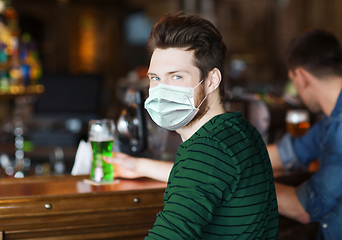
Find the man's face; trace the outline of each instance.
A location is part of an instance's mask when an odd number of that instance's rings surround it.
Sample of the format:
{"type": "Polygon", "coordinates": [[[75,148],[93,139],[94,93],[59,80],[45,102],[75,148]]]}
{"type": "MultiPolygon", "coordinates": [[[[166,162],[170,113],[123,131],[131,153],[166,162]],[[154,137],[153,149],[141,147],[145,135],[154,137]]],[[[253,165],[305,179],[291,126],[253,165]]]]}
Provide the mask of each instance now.
{"type": "Polygon", "coordinates": [[[317,100],[308,90],[303,88],[303,85],[299,82],[301,82],[301,76],[292,71],[289,71],[288,74],[289,77],[292,81],[300,97],[304,104],[311,112],[316,113],[317,113],[321,111],[321,108],[317,100]]]}
{"type": "Polygon", "coordinates": [[[176,48],[169,48],[167,49],[157,49],[153,52],[150,63],[149,69],[147,74],[150,79],[150,87],[156,87],[160,82],[165,84],[178,86],[182,86],[194,88],[198,84],[200,80],[200,71],[193,63],[193,57],[194,51],[187,51],[182,49],[176,48]]]}
{"type": "MultiPolygon", "coordinates": [[[[203,84],[198,85],[201,80],[200,77],[200,70],[193,64],[194,51],[186,51],[185,49],[175,48],[169,48],[167,49],[155,49],[152,55],[148,72],[147,74],[150,80],[150,88],[156,87],[160,83],[177,86],[182,86],[194,88],[196,87],[195,92],[195,106],[197,107],[204,98],[205,96],[203,86],[203,84]]],[[[201,106],[199,111],[195,117],[192,122],[199,118],[205,114],[206,104],[206,100],[201,106]]]]}

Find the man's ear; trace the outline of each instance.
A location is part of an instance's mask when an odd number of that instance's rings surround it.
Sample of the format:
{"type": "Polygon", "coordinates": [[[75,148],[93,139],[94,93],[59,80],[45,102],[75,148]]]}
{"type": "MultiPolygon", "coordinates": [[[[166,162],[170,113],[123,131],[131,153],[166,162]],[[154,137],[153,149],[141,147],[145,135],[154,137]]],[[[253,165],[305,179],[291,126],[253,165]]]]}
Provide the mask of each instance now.
{"type": "Polygon", "coordinates": [[[312,79],[312,75],[307,71],[304,69],[300,67],[299,67],[294,70],[295,75],[297,75],[297,83],[300,84],[301,87],[305,89],[306,88],[310,85],[312,79]]]}
{"type": "Polygon", "coordinates": [[[205,82],[207,91],[206,94],[208,94],[216,90],[219,86],[222,79],[221,73],[219,69],[217,68],[215,68],[209,72],[207,80],[205,82]]]}

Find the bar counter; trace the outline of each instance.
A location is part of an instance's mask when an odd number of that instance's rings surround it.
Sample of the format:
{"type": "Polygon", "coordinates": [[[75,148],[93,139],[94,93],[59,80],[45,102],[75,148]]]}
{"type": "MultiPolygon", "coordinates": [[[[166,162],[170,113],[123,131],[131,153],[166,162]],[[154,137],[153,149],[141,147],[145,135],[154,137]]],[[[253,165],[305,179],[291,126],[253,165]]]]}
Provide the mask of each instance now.
{"type": "MultiPolygon", "coordinates": [[[[145,178],[133,180],[117,179],[114,183],[106,185],[93,185],[84,181],[89,176],[79,176],[64,175],[60,176],[34,177],[26,177],[22,179],[4,178],[0,180],[0,239],[44,239],[48,240],[71,239],[114,239],[134,240],[143,239],[153,225],[157,213],[163,209],[163,199],[166,183],[160,182],[145,178]]],[[[304,225],[287,218],[280,216],[280,232],[279,239],[304,240],[314,239],[318,225],[313,223],[304,225]]],[[[275,172],[275,181],[295,186],[306,180],[312,174],[304,172],[275,172]]]]}
{"type": "Polygon", "coordinates": [[[166,183],[145,179],[132,180],[120,179],[111,184],[105,185],[94,185],[84,182],[87,176],[76,176],[65,175],[61,176],[39,177],[28,177],[21,179],[0,179],[0,239],[44,239],[49,240],[56,239],[112,239],[139,240],[144,238],[156,219],[156,215],[163,207],[163,196],[166,183]]]}

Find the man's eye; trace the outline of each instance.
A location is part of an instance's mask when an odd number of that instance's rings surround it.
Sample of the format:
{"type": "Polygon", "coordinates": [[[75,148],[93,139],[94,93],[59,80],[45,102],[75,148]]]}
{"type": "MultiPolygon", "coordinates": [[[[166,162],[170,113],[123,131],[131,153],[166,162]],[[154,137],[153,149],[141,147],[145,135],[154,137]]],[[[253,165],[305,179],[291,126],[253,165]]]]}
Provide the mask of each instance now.
{"type": "Polygon", "coordinates": [[[172,77],[173,79],[177,80],[182,79],[182,77],[177,75],[176,75],[172,77]]]}
{"type": "Polygon", "coordinates": [[[152,79],[150,80],[156,81],[160,81],[160,78],[155,76],[154,76],[150,78],[152,79]]]}

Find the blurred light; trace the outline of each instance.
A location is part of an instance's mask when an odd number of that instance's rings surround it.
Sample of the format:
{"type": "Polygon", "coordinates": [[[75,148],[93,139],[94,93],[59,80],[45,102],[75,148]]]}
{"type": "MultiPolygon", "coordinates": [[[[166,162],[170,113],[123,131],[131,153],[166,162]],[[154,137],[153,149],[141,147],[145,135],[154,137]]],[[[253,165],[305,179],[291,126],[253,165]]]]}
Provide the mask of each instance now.
{"type": "Polygon", "coordinates": [[[13,167],[9,166],[7,167],[6,167],[5,171],[7,175],[11,176],[12,175],[14,174],[14,170],[13,167]]]}
{"type": "Polygon", "coordinates": [[[242,71],[246,69],[246,65],[245,61],[239,59],[235,59],[231,61],[231,68],[237,71],[242,71]]]}
{"type": "Polygon", "coordinates": [[[23,134],[23,129],[20,127],[16,127],[14,130],[14,134],[17,136],[19,136],[23,134]]]}
{"type": "Polygon", "coordinates": [[[79,34],[80,38],[79,43],[79,57],[81,68],[86,71],[89,72],[93,71],[96,67],[95,65],[96,61],[97,47],[98,43],[98,39],[96,19],[92,14],[87,14],[87,13],[83,15],[79,21],[79,34]]]}
{"type": "Polygon", "coordinates": [[[57,161],[59,162],[56,162],[54,166],[55,172],[57,174],[63,174],[65,169],[65,166],[63,162],[61,161],[57,161]]]}
{"type": "Polygon", "coordinates": [[[65,123],[66,128],[73,133],[79,133],[82,127],[82,122],[81,120],[76,118],[71,118],[73,119],[68,119],[65,123]]]}
{"type": "Polygon", "coordinates": [[[127,43],[131,45],[139,45],[143,46],[146,45],[149,36],[152,28],[153,23],[152,25],[149,20],[149,19],[145,13],[141,12],[137,12],[137,13],[130,14],[125,20],[124,25],[125,31],[125,35],[127,43]]]}
{"type": "Polygon", "coordinates": [[[20,172],[16,172],[14,176],[16,178],[24,178],[24,174],[23,173],[19,171],[20,172]]]}
{"type": "Polygon", "coordinates": [[[7,154],[2,154],[0,157],[0,163],[3,168],[6,169],[6,166],[7,168],[10,164],[10,160],[7,154]]]}
{"type": "Polygon", "coordinates": [[[19,94],[24,94],[25,92],[25,87],[21,85],[22,86],[18,86],[19,90],[19,94]]]}
{"type": "Polygon", "coordinates": [[[38,84],[36,87],[36,92],[39,93],[43,93],[45,89],[45,88],[42,84],[38,84]]]}
{"type": "Polygon", "coordinates": [[[42,175],[43,173],[43,166],[41,165],[37,165],[35,168],[35,175],[42,175]]]}
{"type": "Polygon", "coordinates": [[[21,150],[17,150],[15,153],[15,157],[18,159],[22,159],[24,156],[24,152],[21,150]]]}
{"type": "Polygon", "coordinates": [[[35,91],[35,89],[36,87],[32,85],[31,85],[26,88],[26,92],[30,94],[30,93],[34,93],[35,91]]]}
{"type": "Polygon", "coordinates": [[[30,166],[31,164],[31,160],[27,158],[26,157],[23,161],[23,166],[26,168],[30,166]]]}
{"type": "Polygon", "coordinates": [[[9,88],[9,92],[12,94],[19,94],[20,90],[18,86],[10,86],[9,88]]]}
{"type": "Polygon", "coordinates": [[[16,141],[15,143],[15,147],[18,149],[22,149],[24,145],[23,142],[24,141],[16,141]]]}

